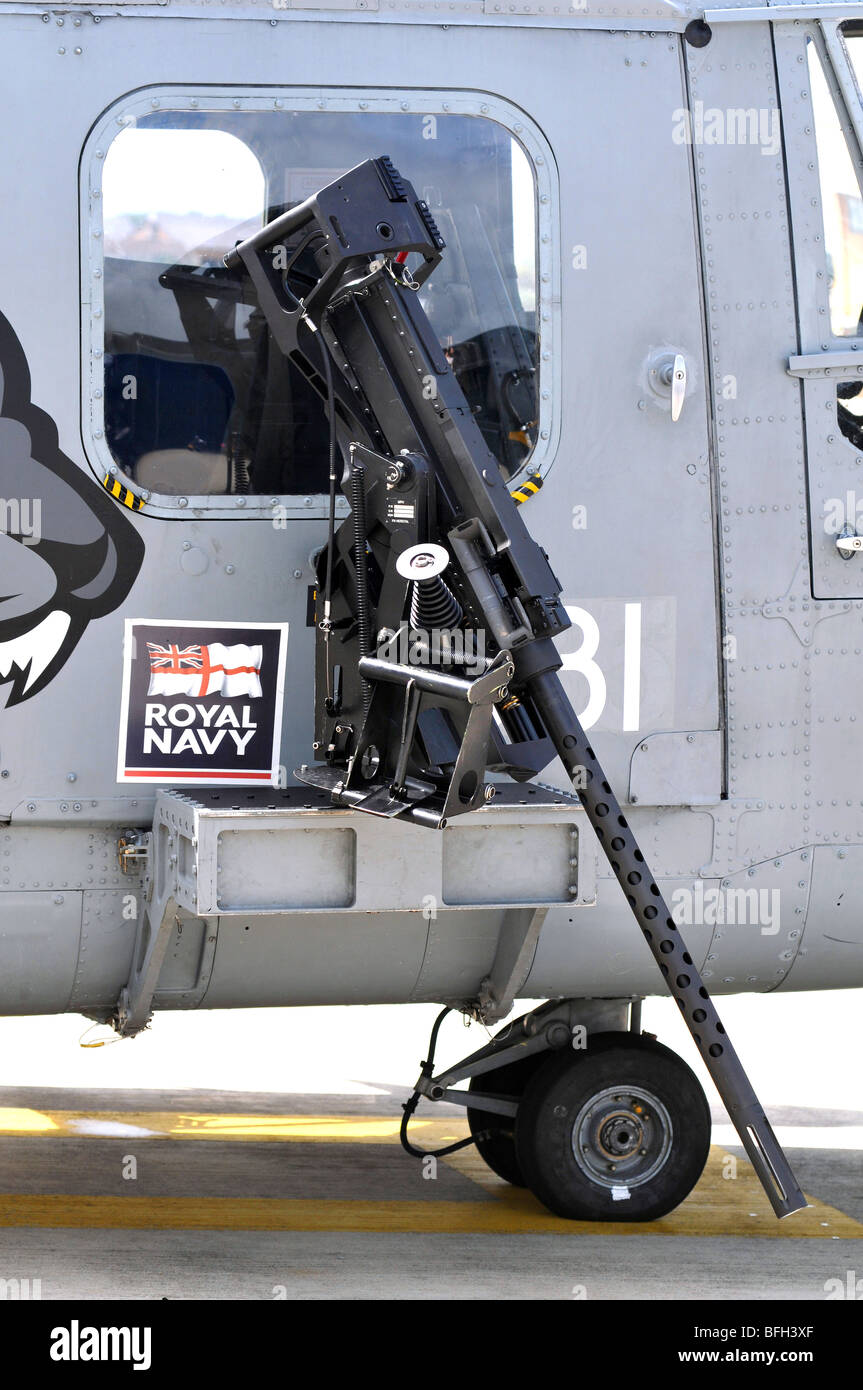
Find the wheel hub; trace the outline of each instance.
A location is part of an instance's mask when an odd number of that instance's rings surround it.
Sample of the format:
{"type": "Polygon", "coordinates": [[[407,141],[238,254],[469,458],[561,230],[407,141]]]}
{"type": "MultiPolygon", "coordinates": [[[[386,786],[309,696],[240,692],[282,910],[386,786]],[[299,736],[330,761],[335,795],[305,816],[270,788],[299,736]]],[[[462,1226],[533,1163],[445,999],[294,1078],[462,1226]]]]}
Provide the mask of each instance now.
{"type": "Polygon", "coordinates": [[[597,1142],[600,1150],[610,1158],[627,1157],[638,1151],[644,1138],[644,1127],[639,1116],[633,1112],[623,1111],[612,1114],[600,1125],[597,1142]]]}
{"type": "Polygon", "coordinates": [[[671,1149],[673,1130],[669,1112],[657,1096],[639,1087],[606,1088],[592,1097],[579,1111],[572,1128],[572,1150],[579,1167],[592,1181],[609,1188],[620,1186],[636,1187],[653,1178],[665,1164],[671,1149]]]}

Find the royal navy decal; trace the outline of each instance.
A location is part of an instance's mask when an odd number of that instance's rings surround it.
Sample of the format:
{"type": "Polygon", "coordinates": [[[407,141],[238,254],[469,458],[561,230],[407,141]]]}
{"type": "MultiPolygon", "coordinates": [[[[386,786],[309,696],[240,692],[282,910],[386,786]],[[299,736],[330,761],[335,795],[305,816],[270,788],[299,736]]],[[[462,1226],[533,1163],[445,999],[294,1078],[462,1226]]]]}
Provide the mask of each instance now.
{"type": "Polygon", "coordinates": [[[145,619],[126,621],[123,694],[117,781],[176,785],[277,783],[288,624],[199,623],[145,619]]]}

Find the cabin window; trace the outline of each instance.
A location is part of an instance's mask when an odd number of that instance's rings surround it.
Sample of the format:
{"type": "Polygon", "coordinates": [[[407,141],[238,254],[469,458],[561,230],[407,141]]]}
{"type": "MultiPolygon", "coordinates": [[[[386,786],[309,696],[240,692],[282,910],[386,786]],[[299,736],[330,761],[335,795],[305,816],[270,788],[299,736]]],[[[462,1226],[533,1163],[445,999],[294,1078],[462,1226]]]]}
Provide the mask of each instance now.
{"type": "Polygon", "coordinates": [[[858,20],[841,26],[841,34],[842,44],[848,57],[857,91],[857,98],[863,101],[863,27],[858,20]]]}
{"type": "MultiPolygon", "coordinates": [[[[829,306],[832,335],[836,337],[857,337],[863,330],[863,201],[860,181],[823,67],[814,45],[810,39],[807,48],[816,140],[829,291],[829,306]]],[[[852,40],[849,47],[860,61],[861,55],[858,40],[852,40]]]]}
{"type": "Polygon", "coordinates": [[[256,305],[223,291],[211,297],[202,294],[196,269],[219,266],[227,248],[371,154],[388,153],[429,203],[448,245],[443,260],[420,294],[434,329],[447,352],[490,448],[508,474],[516,473],[532,452],[538,435],[537,193],[534,167],[521,142],[495,119],[444,110],[402,112],[393,100],[362,103],[387,109],[349,109],[343,97],[337,110],[320,111],[317,102],[246,98],[238,112],[228,98],[199,99],[180,110],[150,109],[127,119],[106,151],[102,181],[104,318],[103,377],[104,439],[115,467],[139,491],[170,499],[243,494],[260,497],[319,496],[327,489],[327,428],[322,403],[302,375],[279,352],[256,305]]]}

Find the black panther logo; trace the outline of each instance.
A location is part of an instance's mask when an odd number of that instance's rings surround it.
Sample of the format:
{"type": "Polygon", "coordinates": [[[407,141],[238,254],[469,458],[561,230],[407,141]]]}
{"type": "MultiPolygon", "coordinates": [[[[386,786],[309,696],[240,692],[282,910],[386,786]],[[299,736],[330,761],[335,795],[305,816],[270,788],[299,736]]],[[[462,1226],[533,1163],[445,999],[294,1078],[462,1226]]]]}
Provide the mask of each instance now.
{"type": "Polygon", "coordinates": [[[59,449],[57,428],[49,415],[31,403],[29,372],[24,352],[8,321],[0,314],[0,686],[12,683],[6,703],[9,707],[40,692],[62,668],[91,620],[115,610],[128,594],[141,566],[145,547],[136,530],[105,492],[59,449]]]}

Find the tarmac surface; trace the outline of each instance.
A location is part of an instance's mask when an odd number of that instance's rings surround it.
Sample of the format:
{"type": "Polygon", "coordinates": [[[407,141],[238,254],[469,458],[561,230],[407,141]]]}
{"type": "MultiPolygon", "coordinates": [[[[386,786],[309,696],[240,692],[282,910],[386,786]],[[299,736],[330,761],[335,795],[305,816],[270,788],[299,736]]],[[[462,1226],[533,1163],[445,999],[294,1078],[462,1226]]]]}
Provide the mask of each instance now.
{"type": "MultiPolygon", "coordinates": [[[[184,1090],[84,1091],[71,1088],[0,1088],[0,1298],[20,1296],[26,1280],[42,1299],[567,1299],[747,1299],[822,1300],[863,1275],[863,1111],[773,1107],[771,1118],[812,1207],[778,1222],[723,1113],[714,1116],[714,1143],[705,1173],[686,1203],[654,1223],[575,1224],[552,1216],[527,1191],[512,1188],[490,1172],[472,1147],[436,1162],[414,1160],[400,1148],[398,1134],[404,1090],[381,1086],[377,1094],[318,1095],[184,1090]]],[[[413,1143],[432,1148],[467,1133],[463,1110],[425,1105],[411,1126],[413,1143]]]]}

